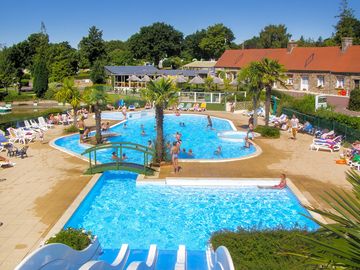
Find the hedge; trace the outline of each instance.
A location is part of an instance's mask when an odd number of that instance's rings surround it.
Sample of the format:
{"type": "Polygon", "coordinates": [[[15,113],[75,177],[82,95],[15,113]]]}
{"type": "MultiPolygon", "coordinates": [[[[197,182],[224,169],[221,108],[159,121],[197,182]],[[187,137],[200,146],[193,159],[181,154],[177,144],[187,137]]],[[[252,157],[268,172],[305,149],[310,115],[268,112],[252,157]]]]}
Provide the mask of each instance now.
{"type": "Polygon", "coordinates": [[[268,138],[279,138],[280,136],[280,130],[278,128],[267,126],[263,126],[259,125],[255,128],[255,132],[257,132],[261,134],[261,136],[268,138]]]}
{"type": "Polygon", "coordinates": [[[360,111],[360,89],[358,88],[359,89],[355,89],[350,92],[350,97],[348,109],[354,111],[360,111]]]}
{"type": "Polygon", "coordinates": [[[284,269],[288,270],[295,269],[317,269],[316,267],[305,265],[305,259],[297,256],[287,255],[289,253],[308,254],[315,249],[315,246],[305,241],[301,236],[306,236],[318,239],[328,240],[329,236],[324,236],[317,232],[313,234],[303,230],[293,230],[289,231],[280,229],[276,230],[260,231],[258,230],[248,231],[240,229],[236,232],[228,231],[221,231],[213,234],[210,241],[214,249],[222,245],[227,247],[232,257],[234,264],[236,270],[275,270],[284,269]]]}

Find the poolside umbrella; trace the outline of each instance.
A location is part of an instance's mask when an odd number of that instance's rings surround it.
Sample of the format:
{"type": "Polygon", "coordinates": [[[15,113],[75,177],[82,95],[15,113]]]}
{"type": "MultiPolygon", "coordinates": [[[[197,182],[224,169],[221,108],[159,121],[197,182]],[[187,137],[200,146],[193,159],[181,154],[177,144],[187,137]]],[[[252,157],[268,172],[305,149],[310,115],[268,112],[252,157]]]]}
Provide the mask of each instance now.
{"type": "Polygon", "coordinates": [[[140,80],[143,82],[150,82],[151,80],[151,78],[147,75],[146,75],[140,80]]]}
{"type": "Polygon", "coordinates": [[[230,85],[234,86],[238,86],[238,82],[236,78],[234,80],[230,82],[230,85]]]}
{"type": "Polygon", "coordinates": [[[158,77],[153,81],[157,81],[156,82],[162,79],[162,78],[166,78],[166,76],[162,76],[164,75],[158,77]]]}
{"type": "Polygon", "coordinates": [[[221,78],[217,77],[213,77],[213,83],[217,85],[221,85],[225,83],[224,82],[221,78]]]}
{"type": "Polygon", "coordinates": [[[238,87],[239,83],[236,77],[235,79],[234,77],[233,81],[230,82],[230,85],[235,86],[236,86],[237,91],[238,89],[238,87]]]}
{"type": "Polygon", "coordinates": [[[137,82],[141,81],[140,78],[134,75],[132,75],[127,79],[129,82],[129,87],[131,87],[131,82],[137,82]]]}
{"type": "Polygon", "coordinates": [[[132,82],[139,82],[140,80],[140,78],[134,75],[130,75],[132,76],[129,76],[128,81],[130,82],[134,81],[132,82]]]}
{"type": "Polygon", "coordinates": [[[189,83],[192,84],[197,84],[195,85],[203,84],[205,83],[203,79],[201,77],[197,76],[195,77],[191,80],[190,81],[189,83]]]}
{"type": "Polygon", "coordinates": [[[181,84],[182,83],[186,83],[188,80],[182,75],[178,75],[176,79],[175,78],[175,82],[181,84]]]}

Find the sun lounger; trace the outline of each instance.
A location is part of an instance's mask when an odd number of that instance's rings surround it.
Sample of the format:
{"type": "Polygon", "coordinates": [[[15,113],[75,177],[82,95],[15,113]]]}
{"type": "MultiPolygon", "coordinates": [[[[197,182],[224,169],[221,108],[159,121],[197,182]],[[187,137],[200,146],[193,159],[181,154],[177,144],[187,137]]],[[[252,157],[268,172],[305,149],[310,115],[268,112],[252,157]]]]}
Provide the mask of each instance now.
{"type": "Polygon", "coordinates": [[[0,166],[1,168],[5,168],[12,167],[16,165],[17,164],[9,161],[0,161],[0,166]]]}
{"type": "Polygon", "coordinates": [[[178,110],[182,110],[184,107],[184,103],[180,103],[177,108],[178,110]]]}
{"type": "Polygon", "coordinates": [[[338,136],[333,139],[323,139],[317,138],[313,139],[313,143],[316,144],[328,144],[332,145],[339,144],[342,142],[342,136],[340,135],[338,136]]]}
{"type": "Polygon", "coordinates": [[[39,129],[43,131],[45,131],[49,129],[45,126],[43,126],[37,123],[35,120],[31,119],[30,121],[31,125],[34,129],[39,129]]]}
{"type": "Polygon", "coordinates": [[[187,111],[191,109],[192,108],[192,104],[191,103],[187,103],[185,107],[184,108],[185,111],[187,111]]]}
{"type": "Polygon", "coordinates": [[[44,126],[48,128],[53,128],[54,126],[54,125],[45,121],[44,117],[38,117],[38,121],[40,126],[44,126]]]}
{"type": "Polygon", "coordinates": [[[335,151],[339,151],[340,149],[340,144],[330,145],[332,144],[320,144],[312,143],[310,146],[310,150],[314,150],[318,151],[321,150],[333,152],[335,151]]]}

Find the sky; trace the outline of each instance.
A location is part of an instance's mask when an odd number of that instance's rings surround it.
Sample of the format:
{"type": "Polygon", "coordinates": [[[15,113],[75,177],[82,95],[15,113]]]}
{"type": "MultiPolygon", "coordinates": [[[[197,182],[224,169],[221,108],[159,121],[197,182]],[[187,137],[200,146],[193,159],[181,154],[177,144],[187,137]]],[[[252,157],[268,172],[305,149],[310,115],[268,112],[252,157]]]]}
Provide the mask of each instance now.
{"type": "MultiPolygon", "coordinates": [[[[0,32],[0,44],[8,46],[26,39],[30,34],[40,31],[41,22],[44,22],[51,42],[57,42],[68,41],[75,49],[82,37],[87,35],[89,28],[93,25],[102,30],[104,40],[126,40],[133,34],[139,31],[140,27],[148,25],[158,21],[167,23],[187,35],[216,23],[222,23],[231,29],[236,37],[235,42],[240,43],[258,34],[267,24],[285,24],[293,39],[297,40],[302,35],[306,38],[330,37],[334,30],[334,26],[338,20],[334,17],[339,13],[340,0],[210,0],[185,0],[179,1],[161,0],[42,0],[0,0],[1,13],[0,32]]],[[[360,0],[348,0],[350,6],[355,12],[355,17],[360,18],[360,0]]]]}

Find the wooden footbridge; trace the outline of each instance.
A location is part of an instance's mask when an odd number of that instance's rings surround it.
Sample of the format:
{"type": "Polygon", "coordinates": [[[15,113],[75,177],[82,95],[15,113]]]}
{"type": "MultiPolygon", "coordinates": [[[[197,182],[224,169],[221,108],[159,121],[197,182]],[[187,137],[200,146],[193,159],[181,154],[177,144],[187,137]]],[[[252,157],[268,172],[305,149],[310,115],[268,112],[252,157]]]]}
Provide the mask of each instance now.
{"type": "Polygon", "coordinates": [[[155,155],[154,149],[138,144],[133,143],[129,142],[114,142],[112,143],[102,144],[86,149],[81,155],[88,155],[89,159],[89,167],[86,173],[89,174],[101,173],[105,171],[112,170],[123,170],[135,172],[141,174],[149,175],[153,175],[155,171],[151,166],[152,159],[155,155]],[[129,162],[121,159],[122,156],[125,150],[132,150],[143,153],[143,164],[129,162]],[[109,157],[110,162],[99,162],[97,152],[102,151],[100,150],[112,149],[112,152],[115,152],[119,158],[114,160],[109,157]]]}

